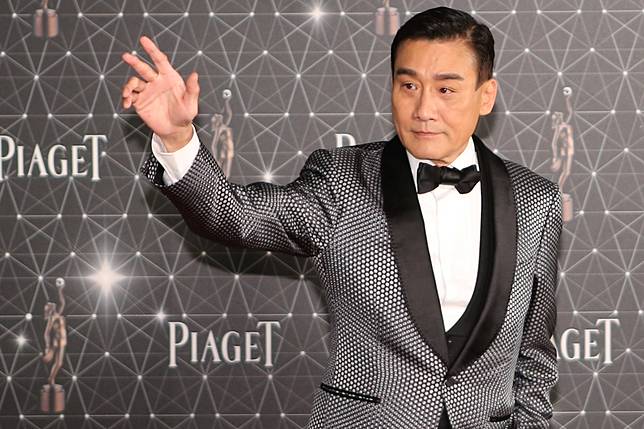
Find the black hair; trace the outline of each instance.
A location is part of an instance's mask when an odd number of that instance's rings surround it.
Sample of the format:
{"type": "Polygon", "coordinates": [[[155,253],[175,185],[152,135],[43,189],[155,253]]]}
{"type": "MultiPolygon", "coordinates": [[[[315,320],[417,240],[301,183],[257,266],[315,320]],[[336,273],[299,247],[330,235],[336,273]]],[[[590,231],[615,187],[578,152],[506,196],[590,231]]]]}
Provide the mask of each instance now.
{"type": "Polygon", "coordinates": [[[493,76],[494,50],[494,38],[487,26],[478,22],[469,14],[463,11],[442,6],[423,11],[415,15],[403,24],[397,32],[391,45],[391,64],[392,80],[394,76],[394,66],[398,47],[403,41],[423,39],[430,40],[446,40],[463,39],[473,49],[478,66],[478,72],[476,88],[493,76]]]}

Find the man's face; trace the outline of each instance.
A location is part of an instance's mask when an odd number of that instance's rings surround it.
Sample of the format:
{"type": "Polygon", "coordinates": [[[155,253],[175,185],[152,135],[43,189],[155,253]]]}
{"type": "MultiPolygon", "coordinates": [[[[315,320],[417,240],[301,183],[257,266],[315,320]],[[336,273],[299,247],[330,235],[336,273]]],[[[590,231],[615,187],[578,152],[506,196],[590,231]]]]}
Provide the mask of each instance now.
{"type": "Polygon", "coordinates": [[[416,158],[433,160],[437,165],[448,165],[464,150],[469,138],[474,132],[479,116],[488,114],[492,109],[496,95],[497,83],[494,78],[485,82],[476,90],[478,67],[474,52],[463,39],[444,41],[419,39],[405,41],[399,45],[394,66],[394,74],[392,84],[392,112],[395,129],[402,143],[416,158]]]}

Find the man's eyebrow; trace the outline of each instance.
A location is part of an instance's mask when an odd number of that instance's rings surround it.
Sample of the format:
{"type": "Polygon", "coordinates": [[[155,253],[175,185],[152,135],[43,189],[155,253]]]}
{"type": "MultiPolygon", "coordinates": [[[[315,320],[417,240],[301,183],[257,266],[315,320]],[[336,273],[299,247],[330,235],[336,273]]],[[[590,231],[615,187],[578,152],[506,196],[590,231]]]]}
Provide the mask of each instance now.
{"type": "Polygon", "coordinates": [[[434,79],[437,80],[465,80],[463,76],[462,76],[457,73],[453,73],[448,72],[444,73],[440,73],[434,74],[434,79]]]}
{"type": "Polygon", "coordinates": [[[405,68],[403,67],[401,68],[397,68],[395,72],[395,76],[404,75],[406,75],[413,76],[413,77],[417,76],[417,72],[414,70],[409,68],[405,68]]]}
{"type": "MultiPolygon", "coordinates": [[[[465,81],[464,77],[457,73],[446,72],[442,73],[437,73],[432,76],[436,80],[456,80],[465,81]]],[[[402,67],[395,70],[395,76],[403,75],[407,75],[415,77],[419,74],[414,70],[409,68],[402,67]]]]}

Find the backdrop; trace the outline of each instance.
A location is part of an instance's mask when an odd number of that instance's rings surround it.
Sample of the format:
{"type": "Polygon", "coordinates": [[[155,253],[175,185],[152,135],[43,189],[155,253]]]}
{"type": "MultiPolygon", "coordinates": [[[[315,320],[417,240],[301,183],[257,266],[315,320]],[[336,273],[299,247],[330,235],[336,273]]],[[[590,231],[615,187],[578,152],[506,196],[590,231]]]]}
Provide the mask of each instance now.
{"type": "MultiPolygon", "coordinates": [[[[199,71],[201,91],[197,129],[202,141],[213,151],[232,182],[266,181],[284,185],[295,178],[311,151],[391,138],[389,49],[393,32],[411,15],[438,4],[428,1],[392,0],[390,6],[374,1],[343,0],[127,1],[2,1],[0,21],[0,427],[13,428],[304,428],[326,359],[329,316],[311,261],[279,254],[230,248],[202,239],[190,232],[172,205],[137,172],[149,151],[150,131],[132,110],[122,110],[119,91],[133,71],[120,59],[124,51],[137,51],[150,62],[138,41],[141,34],[152,37],[183,76],[199,71]],[[58,387],[46,388],[50,374],[58,387]]],[[[640,111],[644,102],[644,1],[511,0],[505,1],[450,1],[448,5],[469,11],[492,29],[496,42],[496,75],[500,88],[494,112],[480,123],[477,132],[500,156],[515,160],[562,185],[566,220],[561,242],[557,332],[553,339],[559,354],[560,381],[554,393],[554,428],[644,428],[644,276],[642,231],[644,220],[644,121],[640,111]]]]}

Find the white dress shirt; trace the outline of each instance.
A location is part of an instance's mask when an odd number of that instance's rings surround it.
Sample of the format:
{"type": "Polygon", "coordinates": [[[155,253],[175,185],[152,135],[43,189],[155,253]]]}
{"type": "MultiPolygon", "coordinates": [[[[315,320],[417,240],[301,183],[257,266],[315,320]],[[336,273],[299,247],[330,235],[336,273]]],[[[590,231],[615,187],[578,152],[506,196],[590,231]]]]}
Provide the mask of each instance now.
{"type": "MultiPolygon", "coordinates": [[[[446,331],[455,324],[464,312],[473,294],[478,272],[481,210],[480,180],[469,193],[460,194],[453,185],[441,184],[432,191],[417,195],[421,209],[432,266],[438,292],[444,324],[446,331]]],[[[461,169],[473,164],[479,169],[473,141],[471,136],[465,149],[449,166],[461,169]]],[[[417,191],[417,169],[420,161],[435,165],[431,160],[419,160],[407,151],[414,184],[417,191]]]]}
{"type": "Polygon", "coordinates": [[[192,137],[188,144],[175,152],[167,152],[165,147],[159,136],[153,132],[151,146],[153,154],[164,169],[163,180],[166,186],[177,182],[186,174],[197,155],[200,146],[200,142],[198,138],[194,124],[192,124],[192,137]]]}
{"type": "MultiPolygon", "coordinates": [[[[480,182],[468,193],[460,195],[453,185],[442,184],[432,191],[417,195],[419,202],[425,227],[427,241],[446,331],[461,317],[473,294],[478,270],[481,206],[480,182]]],[[[153,133],[151,146],[152,152],[164,169],[163,180],[166,185],[170,185],[180,180],[189,169],[198,152],[200,144],[194,125],[191,141],[182,148],[174,152],[167,152],[160,138],[153,133]]],[[[473,164],[478,165],[476,154],[471,136],[466,148],[449,166],[461,169],[473,164]]],[[[419,160],[407,151],[414,183],[417,190],[416,177],[419,160]]],[[[421,161],[434,164],[430,159],[421,161]]]]}

